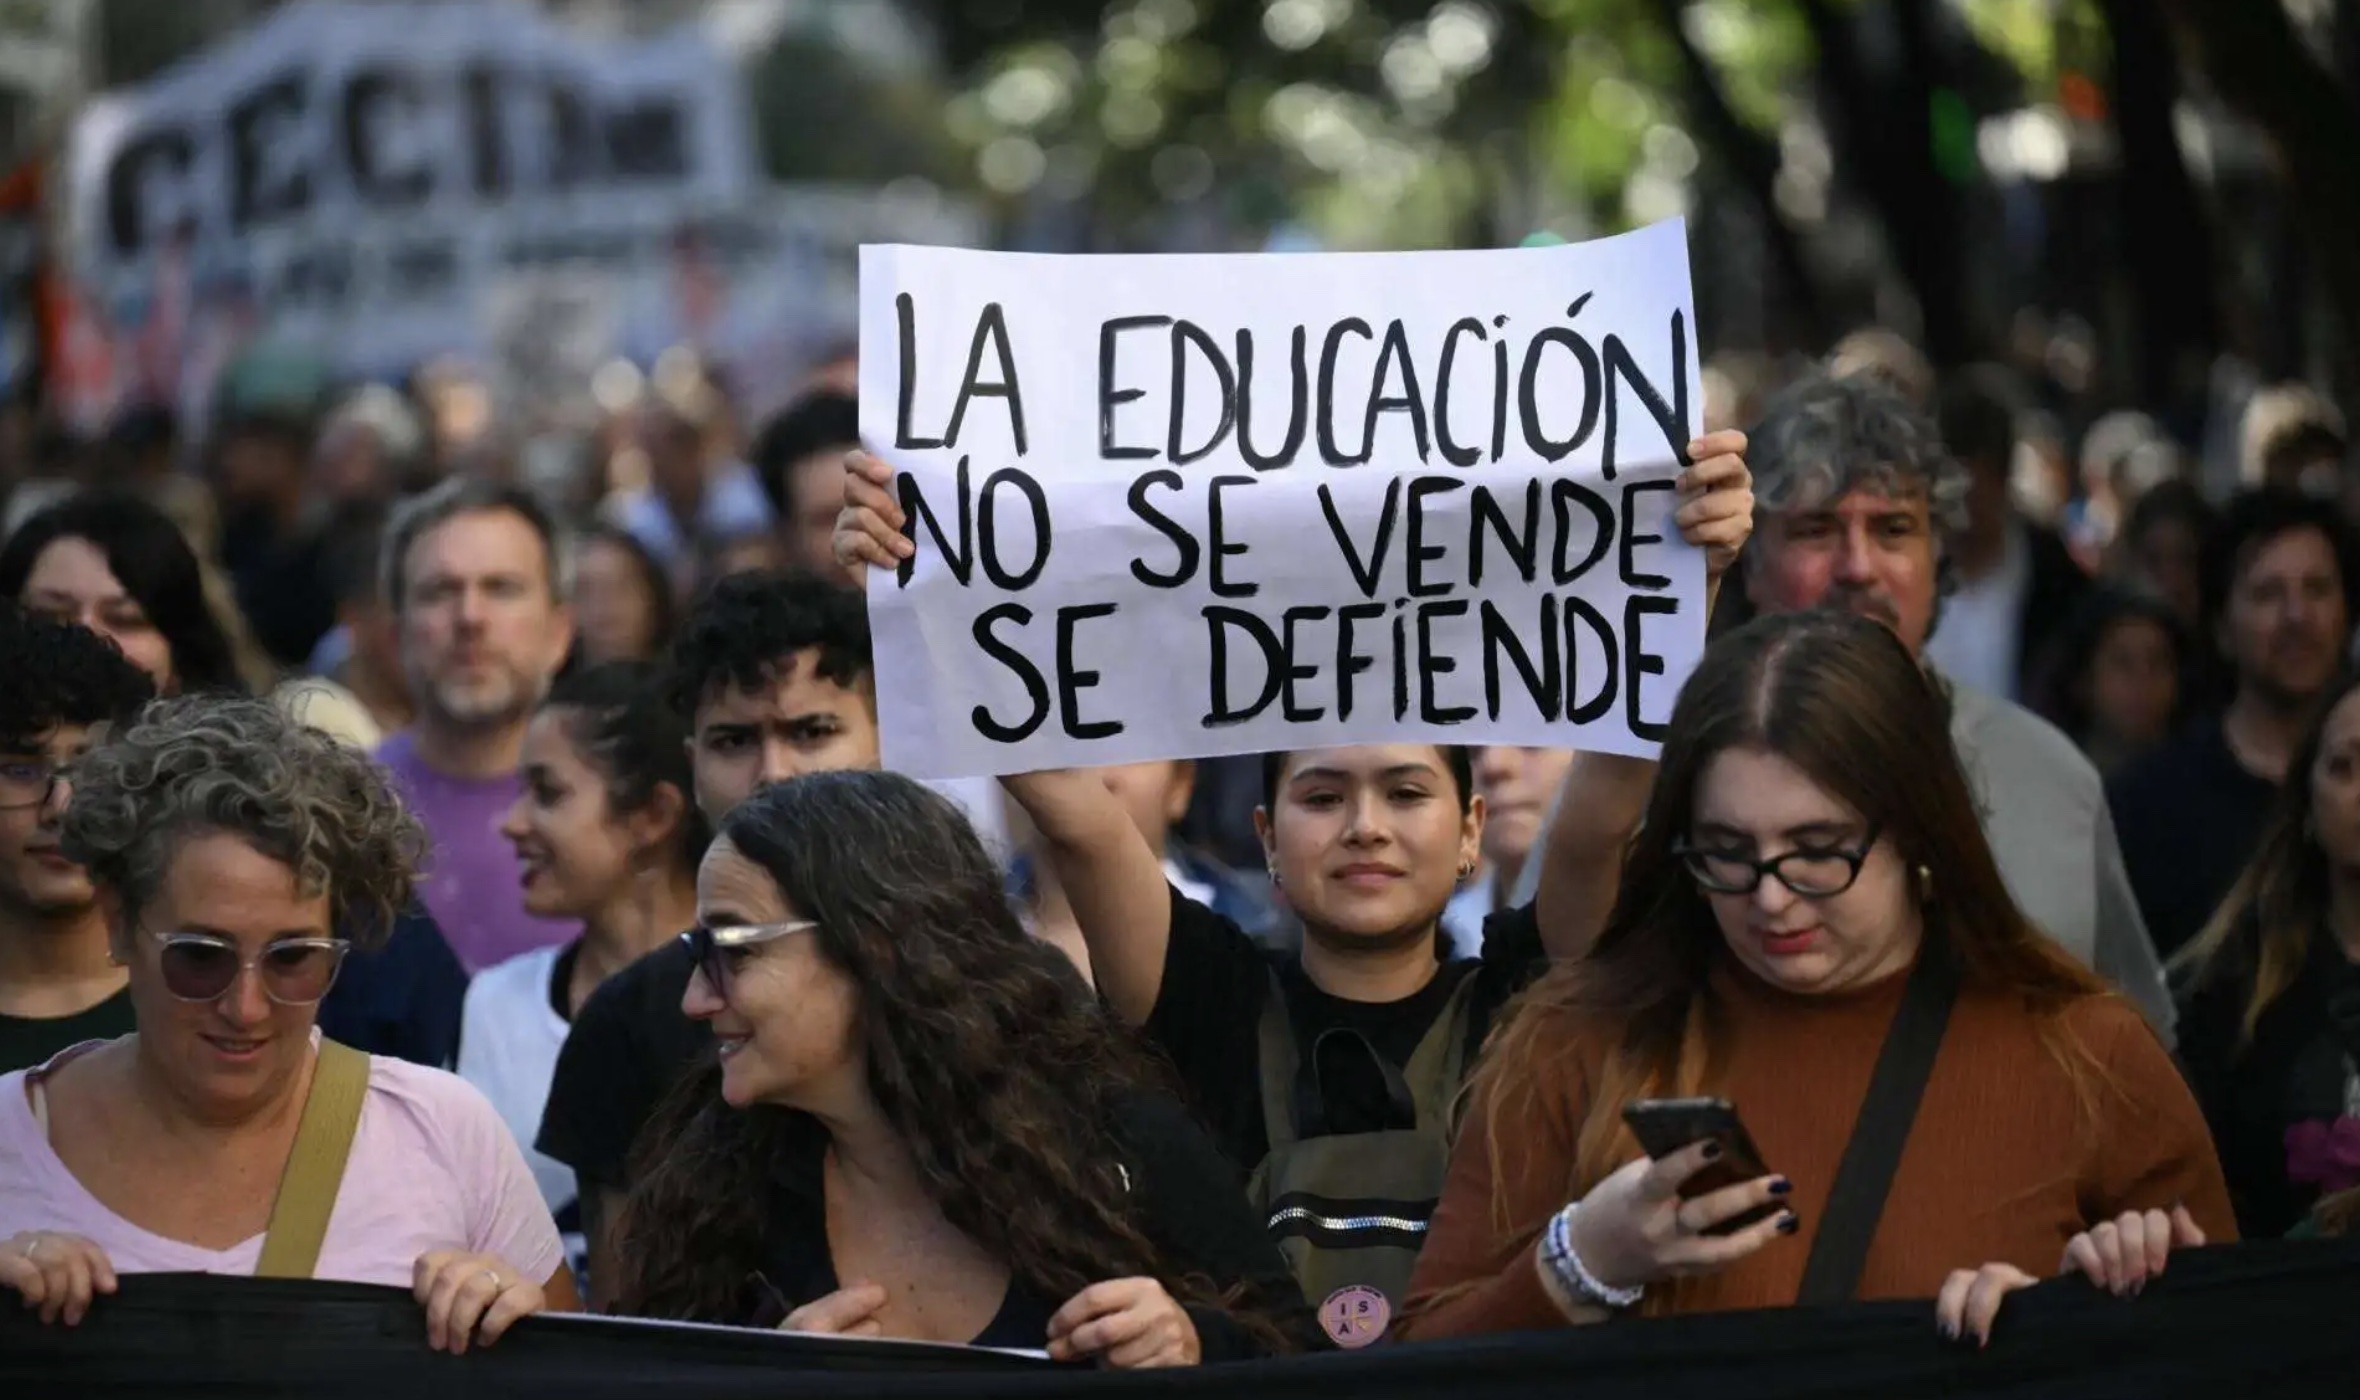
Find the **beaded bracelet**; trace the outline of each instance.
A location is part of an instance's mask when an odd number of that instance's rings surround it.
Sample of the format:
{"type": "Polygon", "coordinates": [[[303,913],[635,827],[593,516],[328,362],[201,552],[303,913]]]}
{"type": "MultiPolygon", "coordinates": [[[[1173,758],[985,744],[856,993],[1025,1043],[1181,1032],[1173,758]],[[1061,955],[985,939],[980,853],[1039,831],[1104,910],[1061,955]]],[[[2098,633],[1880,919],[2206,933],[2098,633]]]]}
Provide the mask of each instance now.
{"type": "Polygon", "coordinates": [[[1543,1258],[1568,1291],[1610,1310],[1623,1311],[1637,1304],[1643,1295],[1645,1286],[1614,1287],[1603,1283],[1588,1271],[1572,1244],[1571,1226],[1581,1202],[1573,1202],[1553,1217],[1544,1235],[1542,1247],[1543,1258]]]}

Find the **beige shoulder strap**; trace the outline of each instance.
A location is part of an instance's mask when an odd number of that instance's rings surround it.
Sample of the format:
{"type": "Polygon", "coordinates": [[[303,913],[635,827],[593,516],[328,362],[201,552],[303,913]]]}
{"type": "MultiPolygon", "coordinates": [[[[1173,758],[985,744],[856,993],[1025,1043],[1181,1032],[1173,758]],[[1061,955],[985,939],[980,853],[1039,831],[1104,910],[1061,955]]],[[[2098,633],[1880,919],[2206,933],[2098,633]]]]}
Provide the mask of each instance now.
{"type": "Polygon", "coordinates": [[[312,1277],[345,1170],[368,1087],[370,1056],[322,1037],[316,1068],[285,1170],[280,1181],[254,1276],[306,1279],[312,1277]]]}

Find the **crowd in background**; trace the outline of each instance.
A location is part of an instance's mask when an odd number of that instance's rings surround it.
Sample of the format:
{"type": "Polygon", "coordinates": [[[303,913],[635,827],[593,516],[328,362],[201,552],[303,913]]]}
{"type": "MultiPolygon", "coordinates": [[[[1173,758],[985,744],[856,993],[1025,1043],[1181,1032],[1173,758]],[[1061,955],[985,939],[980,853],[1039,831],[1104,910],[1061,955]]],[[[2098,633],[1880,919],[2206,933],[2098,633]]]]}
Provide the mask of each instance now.
{"type": "MultiPolygon", "coordinates": [[[[1914,1209],[1887,1216],[1859,1296],[1943,1296],[1943,1326],[1982,1333],[2041,1249],[2121,1292],[2203,1240],[2342,1229],[2360,1170],[2360,699],[2351,680],[2360,477],[2340,415],[2299,385],[2263,390],[2240,410],[2237,492],[2215,500],[2167,429],[1992,365],[1939,373],[1896,336],[1865,333],[1812,365],[1712,364],[1705,441],[1683,486],[1684,527],[1715,556],[1715,644],[1682,697],[1662,765],[1563,751],[1380,745],[923,787],[860,774],[879,767],[875,669],[858,579],[888,549],[848,512],[899,523],[861,446],[846,356],[769,421],[749,424],[724,375],[675,353],[580,440],[521,453],[464,378],[335,387],[303,360],[259,354],[231,368],[201,440],[156,408],[128,412],[96,441],[13,434],[0,582],[0,1071],[37,1070],[0,1110],[5,1127],[50,1083],[56,1156],[0,1148],[0,1177],[90,1186],[100,1211],[145,1189],[129,1167],[109,1176],[108,1041],[176,1024],[236,1066],[274,1054],[185,1010],[236,999],[266,1020],[305,1007],[331,1042],[462,1076],[488,1104],[396,1073],[417,1143],[380,1127],[381,1218],[332,1239],[353,1277],[414,1285],[453,1342],[574,1299],[644,1315],[983,1341],[1132,1366],[1366,1340],[1338,1310],[1380,1300],[1374,1331],[1421,1336],[1796,1300],[1804,1260],[1757,1253],[1839,1209],[1827,1179],[1849,1128],[1813,1105],[1855,1101],[1903,998],[1937,997],[1952,1026],[1914,1151],[1970,1159],[1938,1193],[2017,1202],[2008,1231],[1914,1209]],[[1731,1090],[1781,1175],[1682,1197],[1702,1155],[1634,1157],[1613,1113],[1640,1089],[1731,1090]],[[1336,1264],[1339,1200],[1425,1201],[1382,1265],[1336,1264]],[[2094,1094],[2108,1104],[2069,1179],[2042,1177],[2094,1094]],[[253,906],[310,935],[237,963],[253,906]],[[159,952],[126,952],[124,908],[169,907],[159,952]],[[248,843],[194,870],[190,823],[248,843]],[[1723,1033],[1737,1079],[1707,1074],[1697,1038],[1723,1033]],[[919,1302],[862,1281],[914,1271],[935,1281],[919,1302]],[[409,845],[418,879],[355,880],[409,845]],[[187,811],[142,809],[160,783],[185,787],[187,811]],[[848,1244],[845,1218],[898,1224],[848,1244]]],[[[252,1209],[137,1220],[152,1251],[82,1264],[83,1305],[108,1268],[246,1268],[252,1209]]],[[[0,1211],[31,1271],[88,1205],[55,1220],[0,1211]]]]}

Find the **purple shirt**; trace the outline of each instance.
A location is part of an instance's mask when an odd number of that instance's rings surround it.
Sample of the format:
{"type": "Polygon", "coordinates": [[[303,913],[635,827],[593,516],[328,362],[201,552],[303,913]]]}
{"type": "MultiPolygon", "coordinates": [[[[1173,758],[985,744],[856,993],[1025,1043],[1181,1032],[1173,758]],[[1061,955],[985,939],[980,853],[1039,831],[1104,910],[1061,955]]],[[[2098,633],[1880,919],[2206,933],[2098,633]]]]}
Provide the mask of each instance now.
{"type": "Polygon", "coordinates": [[[466,970],[471,974],[540,947],[560,943],[579,933],[579,923],[534,917],[524,909],[519,861],[513,847],[499,830],[521,790],[521,778],[513,773],[490,779],[456,778],[432,770],[418,757],[412,737],[405,732],[388,739],[375,753],[390,774],[400,796],[426,827],[433,846],[419,884],[424,901],[466,970]]]}

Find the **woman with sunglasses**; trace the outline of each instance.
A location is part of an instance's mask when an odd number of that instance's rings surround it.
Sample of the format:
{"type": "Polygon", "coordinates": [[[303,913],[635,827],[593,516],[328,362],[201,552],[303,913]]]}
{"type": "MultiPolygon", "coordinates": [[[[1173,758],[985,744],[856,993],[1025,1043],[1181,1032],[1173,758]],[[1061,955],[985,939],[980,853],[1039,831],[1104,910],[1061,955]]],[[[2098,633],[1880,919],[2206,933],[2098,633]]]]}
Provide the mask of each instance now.
{"type": "Polygon", "coordinates": [[[1006,899],[999,871],[954,805],[911,780],[879,772],[811,774],[764,790],[729,813],[700,870],[694,971],[681,1006],[715,1031],[717,1059],[686,1080],[644,1134],[620,1228],[619,1311],[640,1316],[1044,1350],[1054,1359],[1124,1368],[1183,1365],[1272,1351],[1309,1332],[1309,1312],[1219,1154],[1180,1105],[1152,1089],[1150,1074],[1061,951],[1026,934],[1006,899]]]}
{"type": "Polygon", "coordinates": [[[2038,934],[2006,893],[1948,738],[1945,697],[1883,626],[1840,614],[1800,614],[1759,620],[1711,646],[1675,705],[1648,811],[1628,851],[1618,904],[1591,950],[1545,974],[1485,1052],[1412,1293],[1406,1333],[1415,1338],[1596,1323],[1630,1311],[1654,1315],[1795,1304],[1816,1272],[1811,1300],[1937,1297],[1941,1329],[1986,1340],[2002,1298],[2041,1275],[2078,1271],[2118,1294],[2137,1290],[2178,1249],[2236,1233],[2221,1172],[2198,1107],[2140,1012],[2038,934]],[[1623,1111],[1637,1101],[1700,1096],[1729,1100],[1757,1150],[1725,1133],[1644,1155],[1623,1111]],[[1851,1151],[1873,1072],[1923,1091],[1882,1096],[1897,1165],[1862,1174],[1851,1151]],[[1856,1212],[1862,1257],[1816,1250],[1823,1221],[1856,1212]]]}
{"type": "Polygon", "coordinates": [[[109,927],[111,954],[127,968],[136,1032],[67,1050],[36,1069],[0,1077],[0,1282],[49,1320],[76,1323],[123,1272],[254,1273],[282,1232],[274,1208],[282,1181],[311,1181],[327,1212],[308,1276],[412,1288],[426,1308],[430,1344],[453,1352],[496,1337],[521,1315],[577,1306],[555,1225],[509,1132],[486,1100],[458,1077],[393,1059],[368,1056],[343,1174],[312,1168],[294,1144],[327,1055],[314,1018],[350,947],[377,938],[408,900],[423,834],[370,759],[254,700],[188,696],[158,703],[75,765],[69,777],[61,846],[89,872],[109,927]]]}

